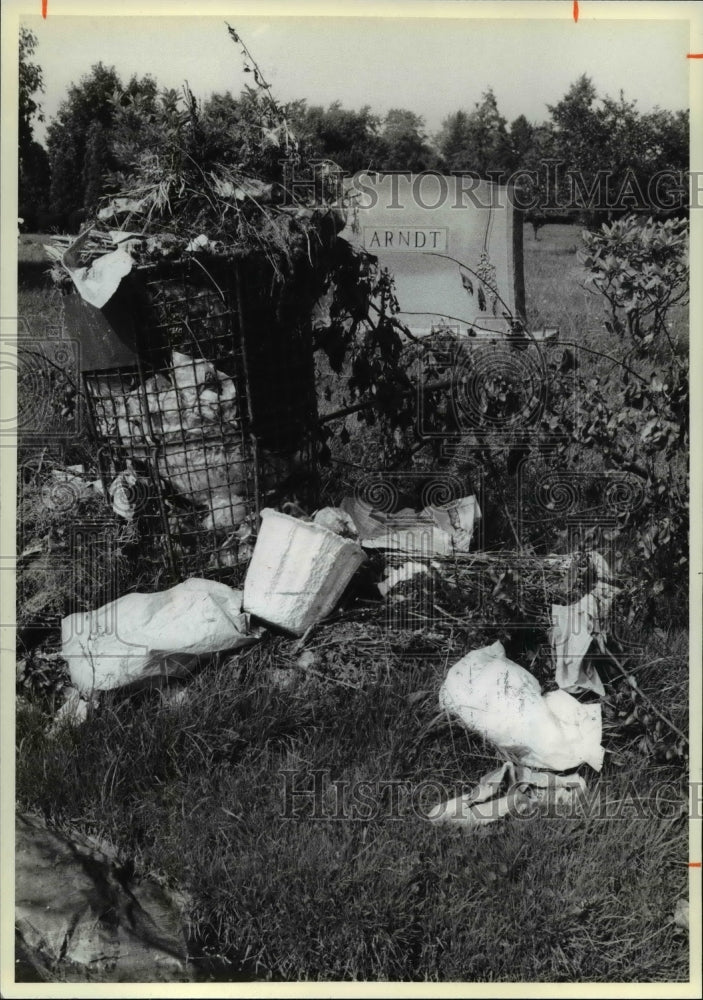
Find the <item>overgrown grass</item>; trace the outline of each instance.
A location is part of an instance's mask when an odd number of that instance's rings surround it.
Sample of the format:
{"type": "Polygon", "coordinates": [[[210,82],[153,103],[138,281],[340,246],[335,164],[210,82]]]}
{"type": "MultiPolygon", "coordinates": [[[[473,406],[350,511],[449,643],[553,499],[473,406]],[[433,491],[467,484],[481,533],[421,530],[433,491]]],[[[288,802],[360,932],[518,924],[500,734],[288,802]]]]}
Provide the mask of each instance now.
{"type": "MultiPolygon", "coordinates": [[[[180,700],[151,691],[131,700],[105,695],[82,726],[49,738],[50,705],[36,697],[21,697],[17,717],[17,807],[45,816],[57,826],[93,834],[114,846],[123,864],[139,878],[152,877],[185,893],[190,946],[205,979],[608,982],[683,981],[689,976],[689,940],[672,922],[675,902],[687,894],[687,778],[676,738],[648,707],[648,701],[626,688],[612,664],[603,663],[605,766],[600,777],[584,768],[591,804],[582,817],[515,818],[470,836],[428,824],[421,816],[440,796],[457,794],[500,762],[493,749],[436,715],[438,688],[449,666],[469,650],[497,638],[493,630],[443,621],[412,631],[390,625],[381,607],[360,603],[335,623],[322,625],[307,640],[305,666],[293,641],[270,637],[233,659],[221,658],[194,677],[180,700]],[[363,802],[342,802],[352,786],[366,795],[363,802]]],[[[525,232],[529,324],[560,326],[563,338],[602,347],[600,304],[578,286],[582,276],[574,257],[578,228],[547,226],[536,242],[525,232]]],[[[645,632],[634,622],[620,631],[624,662],[644,695],[676,728],[687,731],[687,635],[683,632],[645,632]]],[[[38,323],[50,298],[23,301],[38,323]]]]}
{"type": "MultiPolygon", "coordinates": [[[[577,252],[583,248],[580,225],[548,225],[539,230],[539,239],[534,239],[528,226],[524,232],[524,259],[527,319],[529,328],[558,327],[560,331],[560,340],[617,356],[623,345],[608,332],[604,325],[604,299],[585,285],[585,273],[576,256],[577,252]]],[[[674,307],[672,336],[684,351],[688,343],[688,311],[685,305],[674,307]]],[[[589,374],[598,377],[609,366],[603,359],[583,357],[583,363],[588,366],[589,374]]]]}
{"type": "MultiPolygon", "coordinates": [[[[675,903],[687,889],[685,800],[680,767],[647,765],[635,742],[610,737],[607,763],[599,780],[590,779],[591,816],[514,820],[471,836],[432,827],[420,815],[443,796],[456,794],[500,762],[492,750],[454,724],[435,722],[436,691],[450,661],[460,653],[449,640],[445,654],[420,637],[390,637],[396,648],[383,645],[380,631],[366,625],[367,642],[348,647],[325,681],[286,666],[292,685],[280,690],[282,664],[290,661],[292,643],[280,639],[204,671],[191,683],[186,700],[168,706],[154,693],[137,702],[108,697],[83,726],[49,741],[31,706],[19,711],[18,793],[20,806],[108,840],[136,871],[185,890],[191,950],[218,979],[306,980],[665,981],[687,978],[687,940],[671,922],[675,903]],[[353,687],[343,681],[352,667],[373,681],[353,687]]],[[[686,660],[669,657],[661,670],[641,668],[640,685],[680,721],[686,660]]]]}

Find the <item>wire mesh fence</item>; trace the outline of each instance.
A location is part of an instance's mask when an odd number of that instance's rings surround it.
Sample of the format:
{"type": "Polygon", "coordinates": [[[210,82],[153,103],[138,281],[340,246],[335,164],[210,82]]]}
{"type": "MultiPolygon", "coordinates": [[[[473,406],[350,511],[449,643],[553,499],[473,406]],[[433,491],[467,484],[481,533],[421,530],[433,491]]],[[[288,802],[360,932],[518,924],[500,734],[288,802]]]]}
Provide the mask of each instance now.
{"type": "Polygon", "coordinates": [[[286,321],[256,266],[193,258],[139,268],[120,313],[99,316],[74,294],[69,294],[66,315],[81,343],[91,336],[94,344],[82,353],[84,386],[92,434],[99,446],[100,472],[114,510],[128,521],[137,521],[157,563],[167,564],[173,580],[195,575],[240,581],[252,551],[262,507],[290,500],[306,504],[314,503],[317,490],[315,447],[317,415],[310,331],[304,324],[286,321]],[[101,328],[98,340],[120,339],[120,350],[95,352],[96,322],[101,328]],[[123,363],[100,367],[103,356],[123,363]]]}

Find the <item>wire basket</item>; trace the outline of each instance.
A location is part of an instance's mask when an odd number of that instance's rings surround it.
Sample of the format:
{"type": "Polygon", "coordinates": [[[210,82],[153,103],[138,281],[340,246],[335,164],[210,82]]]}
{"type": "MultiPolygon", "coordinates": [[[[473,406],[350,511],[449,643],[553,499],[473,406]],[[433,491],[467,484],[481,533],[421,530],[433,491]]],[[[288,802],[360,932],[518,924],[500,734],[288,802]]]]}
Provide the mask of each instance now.
{"type": "Polygon", "coordinates": [[[103,310],[96,310],[72,292],[66,298],[66,316],[81,345],[82,370],[90,427],[99,448],[101,475],[114,510],[128,520],[136,520],[155,545],[154,560],[166,563],[174,580],[195,575],[240,581],[253,549],[261,508],[290,500],[307,506],[316,502],[318,485],[315,455],[317,416],[310,324],[281,316],[270,290],[264,285],[265,270],[255,262],[230,263],[194,257],[138,268],[103,310]]]}

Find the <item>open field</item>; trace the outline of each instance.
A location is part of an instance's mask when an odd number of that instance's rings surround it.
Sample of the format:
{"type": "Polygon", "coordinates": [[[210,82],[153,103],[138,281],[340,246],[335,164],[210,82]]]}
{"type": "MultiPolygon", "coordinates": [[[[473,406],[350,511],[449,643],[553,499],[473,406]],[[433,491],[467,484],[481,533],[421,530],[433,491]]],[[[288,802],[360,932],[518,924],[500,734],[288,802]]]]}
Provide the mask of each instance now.
{"type": "MultiPolygon", "coordinates": [[[[151,878],[183,893],[190,950],[203,980],[334,980],[515,982],[590,982],[687,981],[690,939],[673,921],[675,905],[688,891],[688,778],[685,756],[662,753],[662,724],[642,713],[625,725],[640,696],[606,666],[604,713],[605,764],[600,776],[584,767],[590,798],[585,814],[509,820],[470,836],[428,824],[421,815],[441,797],[455,795],[502,761],[493,749],[437,715],[437,691],[448,668],[465,653],[498,637],[495,625],[462,620],[438,607],[427,624],[405,618],[364,593],[300,643],[274,636],[234,658],[220,657],[184,686],[182,698],[153,690],[138,697],[104,696],[81,727],[47,735],[51,714],[60,700],[61,679],[28,654],[17,706],[17,801],[20,809],[108,843],[133,878],[151,878]]],[[[606,351],[607,338],[598,301],[584,290],[575,254],[580,232],[575,226],[544,226],[537,240],[525,229],[525,276],[529,325],[560,327],[562,340],[606,351]]],[[[688,634],[661,621],[646,629],[635,619],[619,635],[629,671],[637,677],[638,687],[679,730],[688,731],[688,634]]],[[[52,290],[21,290],[19,310],[39,339],[61,324],[61,300],[52,290]]],[[[78,433],[55,449],[56,460],[68,464],[90,460],[88,438],[78,433]]],[[[20,452],[29,485],[40,478],[41,445],[20,452]]],[[[59,648],[56,635],[45,636],[43,650],[59,648]]],[[[681,344],[686,334],[682,312],[675,333],[681,344]]]]}

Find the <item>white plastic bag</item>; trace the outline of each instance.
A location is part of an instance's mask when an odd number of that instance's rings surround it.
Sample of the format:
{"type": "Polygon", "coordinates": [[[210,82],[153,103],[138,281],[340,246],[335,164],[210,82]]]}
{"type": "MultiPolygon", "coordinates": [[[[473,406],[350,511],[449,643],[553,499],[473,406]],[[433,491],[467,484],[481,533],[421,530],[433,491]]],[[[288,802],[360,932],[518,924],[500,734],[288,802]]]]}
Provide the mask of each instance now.
{"type": "Polygon", "coordinates": [[[588,594],[584,595],[579,601],[569,606],[553,605],[551,611],[552,626],[550,635],[555,661],[555,679],[560,688],[574,693],[590,689],[603,698],[605,691],[594,665],[584,661],[592,642],[596,640],[602,652],[605,648],[604,626],[613,601],[618,592],[617,588],[606,582],[599,581],[588,594]]]}
{"type": "Polygon", "coordinates": [[[122,280],[131,270],[134,263],[133,259],[126,249],[121,247],[96,259],[89,266],[79,267],[70,267],[64,258],[65,265],[79,293],[84,300],[95,307],[100,309],[109,301],[117,290],[122,280]]]}
{"type": "Polygon", "coordinates": [[[480,734],[518,762],[532,767],[560,771],[574,768],[585,762],[597,770],[601,769],[603,760],[601,713],[600,703],[583,704],[564,691],[558,691],[542,696],[539,683],[531,673],[506,658],[503,644],[497,642],[490,646],[471,652],[449,670],[439,694],[440,707],[459,718],[468,728],[480,734]]]}
{"type": "Polygon", "coordinates": [[[128,594],[94,611],[70,615],[62,620],[62,656],[67,661],[73,685],[82,693],[112,689],[147,681],[163,676],[176,677],[188,673],[199,657],[248,645],[258,640],[262,631],[250,632],[248,616],[241,611],[242,593],[215,581],[192,578],[166,591],[150,594],[136,593],[128,594]]]}

